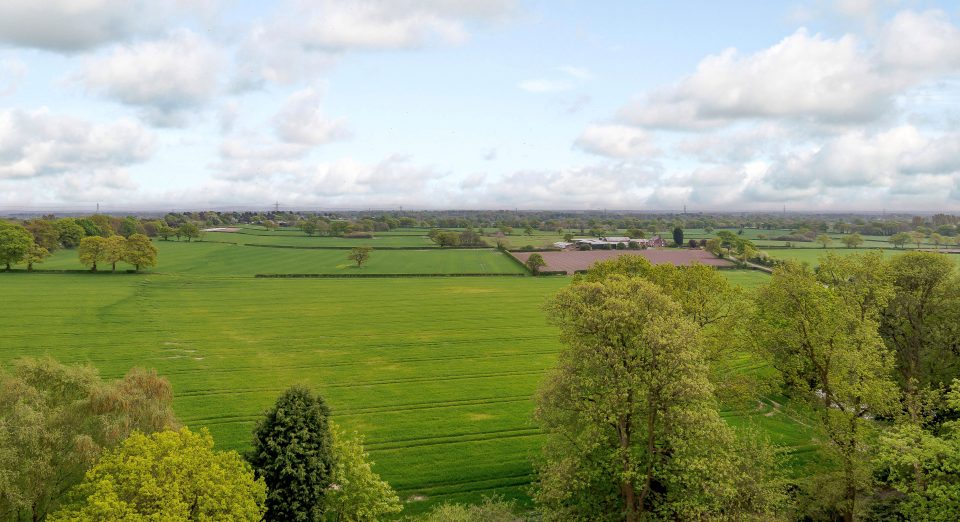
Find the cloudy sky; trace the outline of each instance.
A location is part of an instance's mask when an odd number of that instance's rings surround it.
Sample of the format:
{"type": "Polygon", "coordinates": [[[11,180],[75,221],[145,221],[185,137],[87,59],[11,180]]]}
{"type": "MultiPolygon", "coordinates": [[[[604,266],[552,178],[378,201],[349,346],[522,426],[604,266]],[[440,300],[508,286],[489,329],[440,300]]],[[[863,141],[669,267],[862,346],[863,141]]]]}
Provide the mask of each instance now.
{"type": "Polygon", "coordinates": [[[960,210],[960,3],[900,0],[695,1],[451,0],[292,0],[288,1],[174,0],[3,0],[0,4],[0,210],[115,208],[181,209],[281,205],[287,208],[499,208],[755,210],[960,210]]]}

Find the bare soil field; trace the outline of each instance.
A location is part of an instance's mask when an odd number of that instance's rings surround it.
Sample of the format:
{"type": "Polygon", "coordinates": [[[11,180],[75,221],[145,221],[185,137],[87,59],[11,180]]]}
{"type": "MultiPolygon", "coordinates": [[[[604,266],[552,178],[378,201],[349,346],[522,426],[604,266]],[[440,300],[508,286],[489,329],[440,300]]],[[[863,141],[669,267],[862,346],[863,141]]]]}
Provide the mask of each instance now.
{"type": "MultiPolygon", "coordinates": [[[[699,263],[712,266],[723,267],[733,266],[733,263],[716,257],[710,253],[702,250],[676,249],[652,249],[650,250],[603,250],[581,251],[540,252],[547,265],[542,270],[549,271],[565,271],[568,275],[573,273],[577,270],[586,270],[598,261],[615,258],[622,255],[636,255],[646,257],[652,264],[671,263],[678,266],[699,263]]],[[[513,256],[525,264],[531,252],[511,252],[513,256]]]]}

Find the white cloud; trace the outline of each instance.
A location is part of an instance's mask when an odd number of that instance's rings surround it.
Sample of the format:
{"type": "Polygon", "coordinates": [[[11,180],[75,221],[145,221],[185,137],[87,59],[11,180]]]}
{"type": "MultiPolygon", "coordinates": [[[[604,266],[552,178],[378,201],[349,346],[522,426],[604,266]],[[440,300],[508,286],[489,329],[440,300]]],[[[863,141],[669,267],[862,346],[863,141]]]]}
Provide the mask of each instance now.
{"type": "Polygon", "coordinates": [[[907,10],[899,13],[884,27],[878,44],[880,59],[887,66],[898,70],[919,73],[931,73],[953,71],[960,69],[960,29],[950,23],[948,16],[943,11],[933,10],[920,13],[907,10]]]}
{"type": "Polygon", "coordinates": [[[78,75],[78,79],[90,89],[129,106],[140,109],[144,118],[155,124],[163,126],[182,126],[193,110],[203,106],[212,99],[220,87],[219,76],[223,62],[220,49],[191,31],[182,29],[173,32],[167,39],[122,46],[114,50],[106,56],[89,61],[78,75]]]}
{"type": "Polygon", "coordinates": [[[314,88],[308,88],[291,94],[280,110],[274,117],[273,122],[277,134],[284,142],[306,145],[319,145],[348,138],[350,134],[347,128],[345,120],[341,118],[331,120],[325,116],[321,108],[323,96],[321,92],[314,88]]]}
{"type": "Polygon", "coordinates": [[[653,143],[650,135],[647,131],[634,127],[610,124],[611,125],[589,125],[575,142],[576,147],[590,153],[613,158],[627,159],[658,155],[659,151],[653,143]]]}
{"type": "Polygon", "coordinates": [[[0,110],[0,178],[29,178],[62,174],[75,175],[97,173],[102,176],[115,176],[122,168],[148,160],[152,154],[154,142],[152,135],[138,123],[128,120],[120,120],[107,124],[96,124],[68,117],[52,115],[45,109],[30,112],[15,109],[11,110],[0,110]]]}
{"type": "Polygon", "coordinates": [[[901,85],[893,79],[881,76],[869,56],[865,55],[858,40],[850,35],[834,40],[801,29],[772,47],[751,55],[743,56],[732,48],[718,55],[709,56],[700,62],[695,73],[673,86],[653,93],[643,102],[629,105],[620,112],[625,121],[644,126],[667,128],[707,128],[722,125],[732,120],[744,118],[781,118],[827,122],[859,122],[875,119],[890,107],[891,96],[901,85]]]}
{"type": "Polygon", "coordinates": [[[559,71],[580,80],[589,80],[593,78],[593,74],[587,69],[579,67],[569,65],[565,65],[558,68],[559,71]]]}
{"type": "Polygon", "coordinates": [[[89,49],[108,43],[127,40],[134,36],[153,33],[177,15],[202,15],[211,11],[213,1],[185,0],[3,0],[0,4],[0,41],[15,46],[36,48],[61,52],[71,52],[89,49]]]}
{"type": "Polygon", "coordinates": [[[467,0],[300,0],[288,2],[269,22],[254,27],[240,47],[234,88],[239,90],[263,87],[265,82],[291,83],[314,77],[344,53],[354,51],[414,49],[432,45],[456,45],[469,38],[471,24],[496,22],[507,18],[518,9],[516,0],[494,0],[479,2],[467,0]]]}
{"type": "Polygon", "coordinates": [[[559,92],[569,90],[574,86],[567,82],[544,79],[532,79],[521,81],[517,86],[522,90],[532,93],[542,93],[559,92]]]}

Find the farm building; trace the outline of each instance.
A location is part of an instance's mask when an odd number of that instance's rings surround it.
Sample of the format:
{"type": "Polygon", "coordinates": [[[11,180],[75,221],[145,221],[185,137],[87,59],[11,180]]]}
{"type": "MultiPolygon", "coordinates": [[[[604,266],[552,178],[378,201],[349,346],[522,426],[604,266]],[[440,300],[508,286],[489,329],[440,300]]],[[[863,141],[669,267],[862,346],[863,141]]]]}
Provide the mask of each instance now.
{"type": "Polygon", "coordinates": [[[649,239],[640,238],[634,239],[623,236],[603,236],[596,238],[575,239],[574,244],[578,246],[586,244],[592,247],[598,247],[602,248],[611,247],[615,247],[618,245],[628,246],[631,242],[636,243],[642,248],[649,248],[666,246],[664,240],[659,236],[654,236],[649,239]]]}

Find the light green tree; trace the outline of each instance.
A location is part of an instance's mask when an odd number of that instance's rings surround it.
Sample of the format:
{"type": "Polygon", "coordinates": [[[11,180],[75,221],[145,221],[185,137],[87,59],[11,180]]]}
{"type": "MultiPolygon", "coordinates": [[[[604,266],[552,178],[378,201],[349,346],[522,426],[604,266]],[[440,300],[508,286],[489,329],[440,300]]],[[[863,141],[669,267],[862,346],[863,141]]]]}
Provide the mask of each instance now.
{"type": "Polygon", "coordinates": [[[151,432],[178,426],[171,408],[172,390],[168,382],[151,372],[132,370],[120,381],[103,382],[94,368],[87,366],[66,366],[49,359],[16,360],[11,371],[0,371],[0,520],[41,520],[59,506],[69,488],[80,481],[85,470],[93,464],[104,448],[110,448],[134,431],[151,432]]]}
{"type": "Polygon", "coordinates": [[[85,236],[85,230],[72,218],[63,218],[54,222],[54,226],[57,231],[59,243],[65,248],[73,248],[79,245],[80,240],[85,236]]]}
{"type": "Polygon", "coordinates": [[[200,237],[200,231],[197,225],[191,222],[187,222],[182,225],[178,228],[178,239],[180,234],[181,235],[187,238],[189,243],[192,239],[200,237]]]}
{"type": "Polygon", "coordinates": [[[126,243],[126,248],[123,260],[128,263],[134,266],[136,271],[146,268],[156,266],[157,262],[158,251],[156,247],[148,237],[142,234],[132,234],[126,243]]]}
{"type": "Polygon", "coordinates": [[[22,226],[17,224],[13,224],[0,220],[0,264],[6,265],[6,270],[10,271],[12,265],[20,262],[26,257],[34,243],[32,235],[22,226]]]}
{"type": "Polygon", "coordinates": [[[770,282],[758,290],[755,319],[753,323],[755,339],[777,372],[791,398],[809,408],[818,430],[823,433],[821,448],[823,471],[812,476],[805,486],[807,495],[806,512],[815,519],[838,517],[849,522],[859,516],[865,508],[864,499],[872,493],[873,483],[869,442],[876,434],[877,427],[870,419],[878,415],[889,415],[897,410],[898,389],[891,375],[894,359],[880,337],[876,318],[883,303],[859,298],[872,293],[866,288],[851,289],[825,284],[805,265],[788,263],[776,269],[770,282]]]}
{"type": "Polygon", "coordinates": [[[683,316],[681,308],[658,287],[645,279],[615,274],[598,281],[580,281],[559,292],[548,306],[549,317],[559,328],[565,346],[539,392],[536,415],[546,433],[536,498],[543,508],[545,520],[582,520],[701,519],[725,516],[731,519],[775,519],[784,496],[772,470],[772,452],[764,445],[741,444],[736,434],[719,417],[697,326],[683,316]]]}
{"type": "Polygon", "coordinates": [[[332,447],[335,463],[332,472],[331,483],[324,498],[326,516],[337,522],[360,522],[379,519],[390,514],[399,513],[402,509],[402,505],[395,491],[373,471],[371,462],[363,447],[362,438],[356,433],[349,435],[341,428],[331,422],[332,447]]]}
{"type": "Polygon", "coordinates": [[[50,256],[50,252],[45,248],[35,243],[31,245],[31,246],[24,260],[27,264],[27,270],[32,271],[34,265],[42,263],[46,258],[50,256]]]}
{"type": "Polygon", "coordinates": [[[911,241],[911,235],[905,232],[899,232],[894,234],[889,237],[888,241],[892,244],[897,248],[903,248],[903,246],[911,241]]]}
{"type": "Polygon", "coordinates": [[[861,235],[857,233],[854,233],[843,236],[841,240],[847,248],[856,248],[863,244],[864,241],[861,235]]]}
{"type": "Polygon", "coordinates": [[[122,261],[126,257],[128,248],[126,236],[119,235],[113,235],[106,239],[104,258],[106,262],[111,264],[111,271],[116,272],[116,263],[122,261]]]}
{"type": "Polygon", "coordinates": [[[227,520],[259,522],[265,511],[266,487],[262,480],[256,480],[250,466],[235,451],[214,451],[214,442],[207,429],[195,434],[185,427],[177,431],[163,431],[149,435],[134,433],[117,448],[106,453],[85,475],[84,479],[71,494],[77,499],[49,518],[50,522],[125,521],[164,521],[227,520]]]}
{"type": "Polygon", "coordinates": [[[530,271],[534,275],[539,275],[540,269],[547,265],[541,254],[534,252],[528,258],[524,264],[530,271]]]}
{"type": "Polygon", "coordinates": [[[517,514],[515,504],[498,498],[485,497],[480,504],[467,505],[454,503],[445,503],[437,506],[424,516],[416,519],[419,522],[526,522],[528,519],[517,514]]]}
{"type": "Polygon", "coordinates": [[[917,249],[921,248],[922,244],[926,238],[926,234],[921,231],[915,231],[910,233],[911,241],[916,244],[917,249]]]}
{"type": "Polygon", "coordinates": [[[91,267],[91,271],[96,272],[98,263],[106,260],[107,256],[107,250],[108,246],[107,239],[99,236],[90,236],[82,239],[78,249],[78,256],[81,263],[91,267]]]}
{"type": "Polygon", "coordinates": [[[822,245],[822,248],[826,248],[832,244],[833,240],[829,235],[825,234],[821,234],[816,237],[816,241],[822,245]]]}

